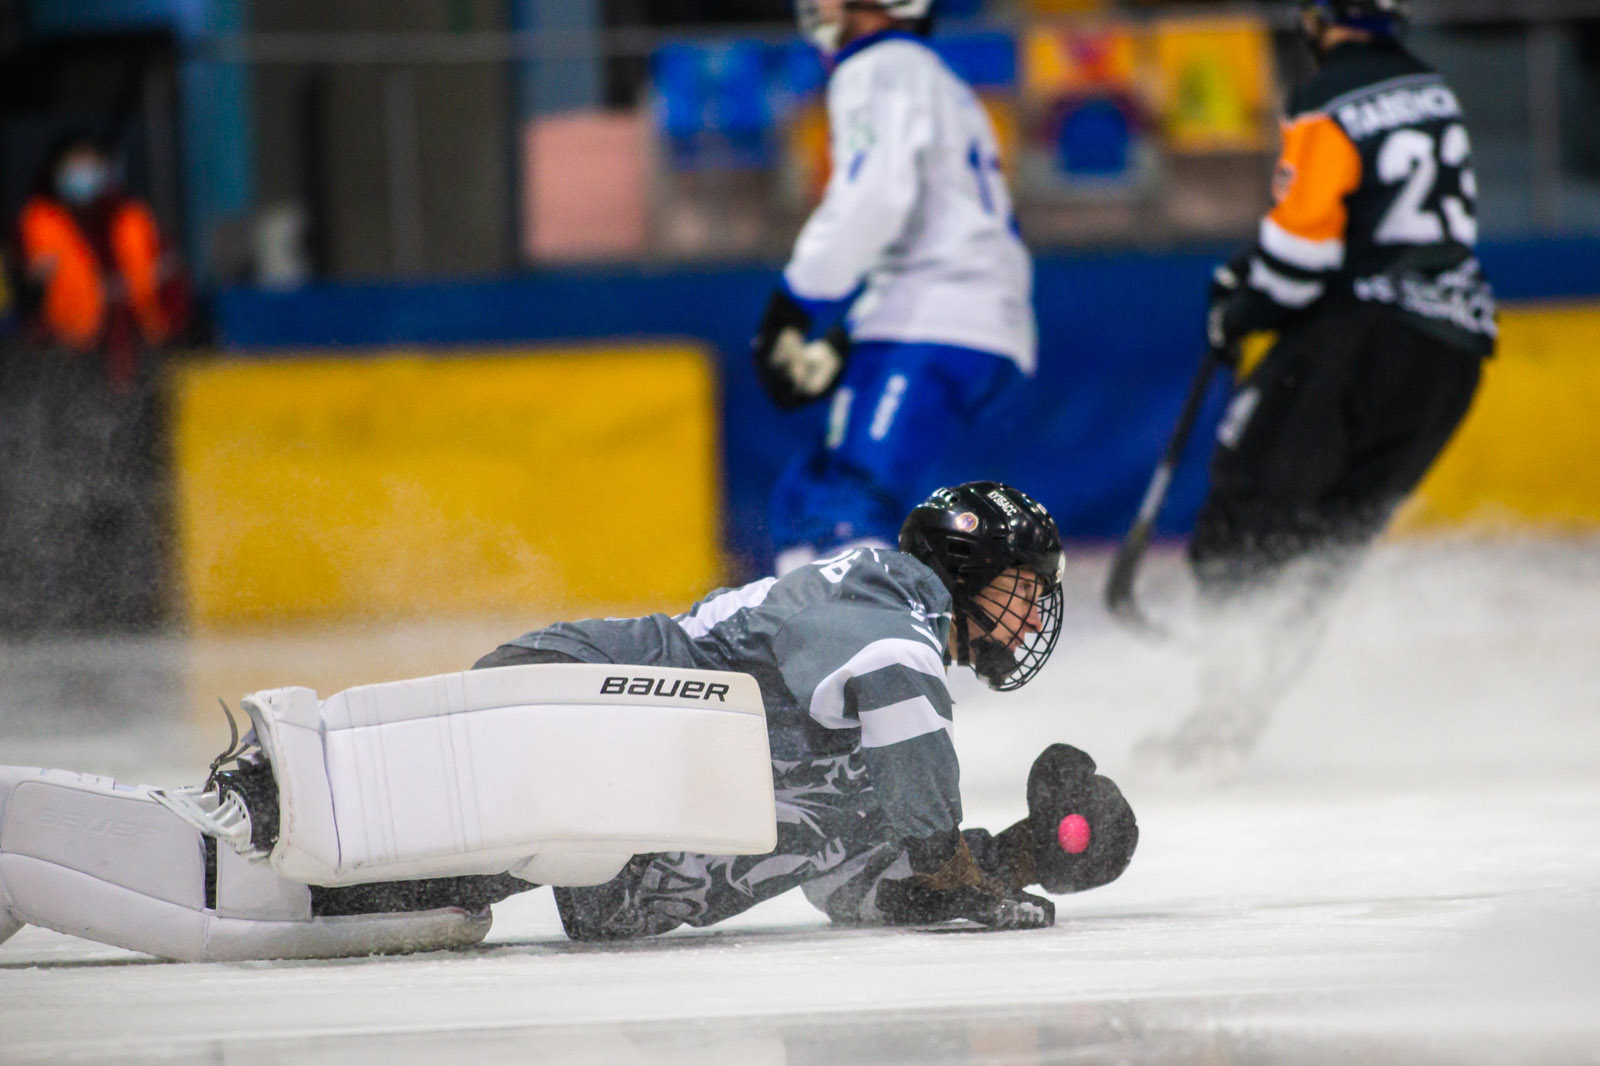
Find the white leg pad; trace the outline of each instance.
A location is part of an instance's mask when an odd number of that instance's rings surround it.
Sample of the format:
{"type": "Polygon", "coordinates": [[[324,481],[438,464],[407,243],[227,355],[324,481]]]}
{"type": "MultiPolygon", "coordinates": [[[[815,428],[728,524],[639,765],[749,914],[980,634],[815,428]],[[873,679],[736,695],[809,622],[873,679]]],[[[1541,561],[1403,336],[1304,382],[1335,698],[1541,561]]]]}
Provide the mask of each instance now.
{"type": "Polygon", "coordinates": [[[248,862],[225,847],[218,849],[214,900],[207,906],[205,844],[199,832],[150,798],[149,788],[118,785],[107,778],[34,768],[0,767],[0,934],[1,941],[26,923],[165,958],[188,961],[334,957],[464,947],[480,941],[489,930],[490,915],[451,910],[328,918],[312,917],[309,888],[284,880],[266,864],[248,862]]]}
{"type": "Polygon", "coordinates": [[[633,854],[660,850],[762,855],[776,845],[776,822],[765,716],[758,685],[746,674],[661,668],[559,664],[504,667],[353,688],[322,701],[308,688],[286,688],[256,693],[243,700],[279,788],[279,835],[269,860],[290,881],[329,886],[510,871],[537,883],[572,886],[602,883],[616,874],[633,854]]]}

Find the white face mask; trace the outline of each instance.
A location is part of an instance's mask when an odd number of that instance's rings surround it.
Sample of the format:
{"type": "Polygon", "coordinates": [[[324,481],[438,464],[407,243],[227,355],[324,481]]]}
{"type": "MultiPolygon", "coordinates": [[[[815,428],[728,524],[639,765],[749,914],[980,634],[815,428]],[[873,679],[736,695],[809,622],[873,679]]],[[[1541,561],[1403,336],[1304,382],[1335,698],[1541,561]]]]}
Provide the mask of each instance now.
{"type": "Polygon", "coordinates": [[[802,33],[813,45],[826,54],[830,55],[837,51],[842,28],[842,5],[832,5],[832,21],[827,21],[828,13],[822,0],[797,0],[796,7],[797,22],[802,33]]]}
{"type": "Polygon", "coordinates": [[[80,159],[68,163],[61,168],[56,177],[56,191],[64,201],[79,207],[92,203],[106,188],[109,178],[108,168],[102,163],[87,159],[80,159]]]}

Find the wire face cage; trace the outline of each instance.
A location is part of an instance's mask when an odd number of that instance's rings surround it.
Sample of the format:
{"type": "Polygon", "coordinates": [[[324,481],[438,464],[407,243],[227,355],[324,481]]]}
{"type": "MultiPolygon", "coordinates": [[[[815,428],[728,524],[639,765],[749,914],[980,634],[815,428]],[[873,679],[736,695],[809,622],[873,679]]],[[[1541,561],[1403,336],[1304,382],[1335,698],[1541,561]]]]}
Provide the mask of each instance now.
{"type": "Polygon", "coordinates": [[[1062,625],[1064,596],[1059,576],[1037,574],[1037,583],[1015,581],[1003,602],[970,603],[967,608],[983,622],[992,623],[991,630],[1008,620],[1021,637],[1014,649],[991,635],[972,640],[970,654],[974,671],[995,691],[1009,691],[1022,687],[1038,674],[1050,656],[1059,637],[1062,625]],[[1021,621],[1035,611],[1039,614],[1038,629],[1022,631],[1021,621]]]}

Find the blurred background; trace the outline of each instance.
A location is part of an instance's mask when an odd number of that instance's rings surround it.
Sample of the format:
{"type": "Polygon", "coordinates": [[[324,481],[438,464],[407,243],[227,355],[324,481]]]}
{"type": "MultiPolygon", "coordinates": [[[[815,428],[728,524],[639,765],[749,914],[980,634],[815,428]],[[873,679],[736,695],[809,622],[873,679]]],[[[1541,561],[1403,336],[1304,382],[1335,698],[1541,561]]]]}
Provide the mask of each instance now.
{"type": "MultiPolygon", "coordinates": [[[[8,268],[0,306],[0,630],[15,637],[77,631],[227,631],[368,619],[570,615],[681,608],[710,587],[754,577],[770,565],[765,496],[784,465],[818,429],[823,412],[774,413],[749,371],[747,343],[795,234],[828,178],[823,64],[798,38],[783,0],[0,0],[0,209],[8,268]],[[21,230],[51,223],[28,208],[62,160],[95,153],[98,143],[118,195],[108,231],[115,276],[61,315],[111,315],[104,341],[77,347],[29,328],[42,311],[16,270],[21,230]]],[[[1103,545],[1125,531],[1199,357],[1208,271],[1251,234],[1265,205],[1283,90],[1308,70],[1288,3],[1169,3],[1098,0],[940,0],[935,48],[979,90],[1001,136],[1022,230],[1036,256],[1041,374],[997,432],[940,466],[935,481],[997,476],[1042,498],[1074,542],[1103,545]]],[[[1485,267],[1505,303],[1502,349],[1471,419],[1402,521],[1403,530],[1582,531],[1600,523],[1600,109],[1600,0],[1415,0],[1410,46],[1442,69],[1462,98],[1475,146],[1485,267]]],[[[1184,534],[1204,487],[1198,438],[1161,522],[1165,535],[1184,534]]]]}

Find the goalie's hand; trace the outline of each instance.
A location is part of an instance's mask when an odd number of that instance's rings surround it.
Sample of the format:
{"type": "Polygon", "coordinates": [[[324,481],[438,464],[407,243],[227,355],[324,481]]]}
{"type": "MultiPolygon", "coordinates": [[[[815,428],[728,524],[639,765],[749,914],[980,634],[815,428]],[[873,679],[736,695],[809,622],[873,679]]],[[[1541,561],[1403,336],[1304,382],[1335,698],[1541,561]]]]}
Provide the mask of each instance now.
{"type": "Polygon", "coordinates": [[[781,410],[792,410],[824,397],[834,389],[843,373],[849,348],[849,337],[841,327],[835,326],[821,339],[810,341],[806,339],[812,325],[810,315],[781,287],[772,294],[752,345],[756,375],[763,389],[781,410]]]}
{"type": "Polygon", "coordinates": [[[963,919],[991,928],[1005,930],[1044,928],[1054,924],[1054,904],[1049,900],[1011,887],[978,868],[964,840],[957,835],[955,851],[937,871],[883,882],[877,887],[877,907],[886,922],[901,925],[928,925],[963,919]]]}
{"type": "Polygon", "coordinates": [[[1076,892],[1106,884],[1118,878],[1130,863],[1139,838],[1136,817],[1119,787],[1110,778],[1098,773],[1094,760],[1080,749],[1061,743],[1050,745],[1034,762],[1027,781],[1028,818],[999,835],[1003,865],[1025,884],[1038,884],[1052,894],[1076,892]]]}
{"type": "Polygon", "coordinates": [[[1025,892],[1009,889],[996,879],[988,878],[977,885],[945,890],[931,888],[917,875],[910,878],[882,882],[878,888],[877,905],[885,920],[895,925],[929,925],[964,919],[992,929],[1007,930],[1046,928],[1054,924],[1054,906],[1051,900],[1025,892]]]}

